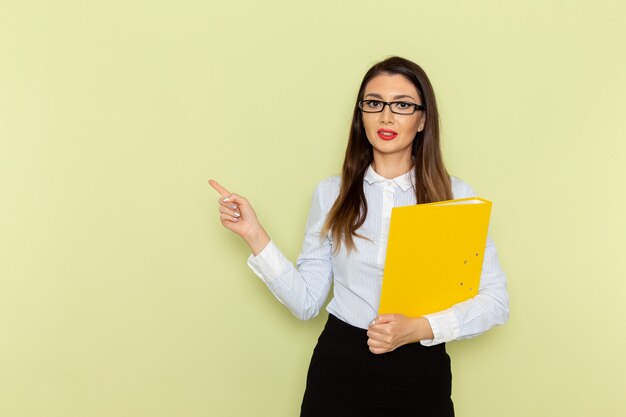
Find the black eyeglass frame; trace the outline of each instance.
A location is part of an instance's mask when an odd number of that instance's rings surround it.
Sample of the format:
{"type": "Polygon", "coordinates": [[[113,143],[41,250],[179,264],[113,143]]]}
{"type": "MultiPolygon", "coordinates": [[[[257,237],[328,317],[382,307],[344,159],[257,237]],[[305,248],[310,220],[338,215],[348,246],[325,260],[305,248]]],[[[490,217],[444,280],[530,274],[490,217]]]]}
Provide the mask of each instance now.
{"type": "Polygon", "coordinates": [[[410,115],[414,114],[418,110],[424,111],[426,109],[423,105],[419,104],[402,101],[386,102],[381,100],[373,99],[368,100],[361,100],[358,102],[358,106],[361,111],[367,113],[379,113],[384,111],[385,106],[389,106],[390,111],[395,114],[404,115],[410,115]],[[391,104],[396,104],[401,103],[412,105],[414,110],[410,113],[400,113],[393,111],[391,104]],[[382,103],[383,105],[381,109],[376,111],[369,111],[363,109],[363,103],[367,102],[373,102],[382,103]]]}

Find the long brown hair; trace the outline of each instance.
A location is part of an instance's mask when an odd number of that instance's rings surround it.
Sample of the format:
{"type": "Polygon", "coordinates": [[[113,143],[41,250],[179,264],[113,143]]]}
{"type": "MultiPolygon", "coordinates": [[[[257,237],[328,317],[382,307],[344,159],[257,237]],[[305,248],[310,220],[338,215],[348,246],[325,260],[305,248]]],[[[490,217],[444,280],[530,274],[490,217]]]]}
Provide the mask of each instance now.
{"type": "Polygon", "coordinates": [[[420,66],[408,60],[398,57],[391,57],[374,65],[366,73],[360,87],[354,109],[350,132],[342,170],[340,192],[329,212],[321,232],[321,237],[325,236],[330,229],[335,252],[339,250],[343,241],[349,253],[355,246],[353,237],[366,238],[356,232],[365,222],[368,210],[363,187],[364,175],[373,160],[373,149],[366,136],[358,103],[362,100],[367,83],[373,78],[381,74],[401,75],[407,78],[416,88],[425,108],[426,117],[424,130],[417,133],[412,144],[412,155],[414,159],[415,191],[417,204],[452,199],[451,182],[443,162],[440,146],[438,113],[433,89],[428,77],[420,66]]]}

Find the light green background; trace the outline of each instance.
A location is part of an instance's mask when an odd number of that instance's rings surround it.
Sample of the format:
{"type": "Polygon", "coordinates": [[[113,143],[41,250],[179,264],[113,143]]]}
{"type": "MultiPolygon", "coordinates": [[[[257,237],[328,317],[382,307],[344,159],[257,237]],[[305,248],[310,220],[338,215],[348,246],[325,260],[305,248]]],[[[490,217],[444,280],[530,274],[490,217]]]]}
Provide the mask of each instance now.
{"type": "Polygon", "coordinates": [[[454,371],[453,395],[458,416],[626,416],[625,256],[626,52],[626,8],[621,1],[314,1],[64,1],[2,1],[0,17],[0,415],[8,417],[190,416],[294,416],[298,413],[308,361],[326,314],[306,323],[296,320],[246,267],[247,246],[218,223],[216,194],[205,182],[211,177],[250,199],[270,235],[293,261],[298,254],[314,184],[340,170],[355,93],[368,66],[393,53],[415,60],[429,72],[440,103],[445,156],[449,171],[473,185],[479,194],[494,201],[492,230],[509,282],[512,315],[508,324],[475,339],[448,344],[454,371]]]}

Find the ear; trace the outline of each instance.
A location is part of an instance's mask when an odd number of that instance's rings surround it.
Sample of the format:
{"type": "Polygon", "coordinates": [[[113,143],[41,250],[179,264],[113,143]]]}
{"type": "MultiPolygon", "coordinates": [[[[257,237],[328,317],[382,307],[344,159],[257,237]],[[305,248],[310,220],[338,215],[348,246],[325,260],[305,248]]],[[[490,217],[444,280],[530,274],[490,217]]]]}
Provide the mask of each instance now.
{"type": "Polygon", "coordinates": [[[424,128],[426,119],[424,114],[422,114],[421,117],[420,123],[418,127],[418,132],[422,132],[424,128]]]}

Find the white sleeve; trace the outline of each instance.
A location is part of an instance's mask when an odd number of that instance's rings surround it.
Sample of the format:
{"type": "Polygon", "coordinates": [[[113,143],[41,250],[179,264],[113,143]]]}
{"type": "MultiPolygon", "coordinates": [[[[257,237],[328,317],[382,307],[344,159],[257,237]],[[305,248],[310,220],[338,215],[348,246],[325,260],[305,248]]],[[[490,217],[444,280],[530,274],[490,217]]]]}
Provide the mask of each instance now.
{"type": "Polygon", "coordinates": [[[332,246],[330,240],[325,236],[320,240],[320,232],[326,217],[327,212],[324,197],[329,195],[329,183],[323,182],[316,187],[306,226],[303,246],[295,266],[283,254],[272,240],[259,254],[249,256],[247,264],[266,284],[270,290],[281,303],[288,307],[295,316],[302,320],[307,320],[316,316],[326,301],[332,282],[332,246]]]}

